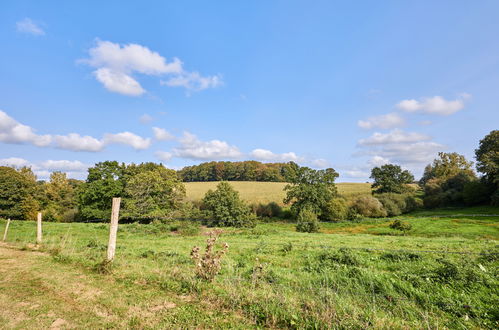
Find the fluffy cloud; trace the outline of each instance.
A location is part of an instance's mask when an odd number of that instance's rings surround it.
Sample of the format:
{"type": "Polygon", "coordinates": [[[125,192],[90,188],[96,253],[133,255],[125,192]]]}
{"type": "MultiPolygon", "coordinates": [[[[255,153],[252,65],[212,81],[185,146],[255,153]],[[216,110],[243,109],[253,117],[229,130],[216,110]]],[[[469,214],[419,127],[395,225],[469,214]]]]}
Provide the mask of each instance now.
{"type": "Polygon", "coordinates": [[[154,127],[152,128],[154,135],[155,139],[159,141],[166,141],[173,140],[175,137],[170,133],[164,129],[162,128],[154,127]]]}
{"type": "Polygon", "coordinates": [[[300,160],[300,157],[299,157],[293,152],[284,153],[280,154],[273,153],[272,151],[264,149],[254,149],[249,155],[257,160],[266,161],[276,161],[280,162],[295,161],[295,162],[300,160]]]}
{"type": "Polygon", "coordinates": [[[173,151],[174,156],[190,159],[199,160],[209,160],[232,159],[241,157],[242,154],[237,147],[229,145],[227,142],[218,140],[204,141],[199,140],[196,136],[188,132],[184,132],[183,137],[179,139],[180,147],[174,148],[173,151]]]}
{"type": "Polygon", "coordinates": [[[143,150],[149,148],[151,144],[151,138],[143,138],[133,133],[129,132],[121,132],[123,133],[112,134],[108,133],[104,135],[103,142],[105,145],[112,144],[121,144],[128,145],[132,147],[137,150],[143,150]]]}
{"type": "Polygon", "coordinates": [[[32,144],[36,146],[43,147],[47,146],[51,143],[52,139],[50,135],[37,135],[31,127],[21,124],[11,117],[4,112],[0,110],[0,142],[19,144],[27,143],[32,144]]]}
{"type": "Polygon", "coordinates": [[[421,142],[406,144],[394,144],[385,146],[378,150],[371,151],[370,153],[378,157],[382,157],[393,162],[410,166],[413,165],[418,165],[430,163],[436,156],[438,152],[444,150],[446,146],[432,141],[427,142],[421,142]]]}
{"type": "Polygon", "coordinates": [[[29,18],[26,18],[22,20],[17,22],[16,23],[17,31],[37,36],[40,36],[45,35],[45,31],[37,24],[29,18]]]}
{"type": "Polygon", "coordinates": [[[399,114],[395,113],[388,113],[388,114],[377,116],[370,117],[365,120],[358,120],[358,126],[364,129],[374,129],[372,128],[386,129],[404,126],[405,125],[405,121],[399,114]]]}
{"type": "Polygon", "coordinates": [[[184,73],[178,76],[170,78],[170,79],[165,81],[161,81],[161,84],[171,87],[183,87],[189,90],[198,91],[210,88],[214,88],[222,85],[222,78],[218,75],[205,77],[201,76],[198,72],[194,72],[190,73],[184,73]]]}
{"type": "Polygon", "coordinates": [[[97,40],[96,46],[89,50],[89,58],[80,61],[96,68],[94,75],[98,81],[102,83],[107,90],[114,92],[131,96],[139,96],[145,93],[145,90],[133,76],[135,74],[141,74],[155,76],[161,76],[168,75],[172,77],[165,81],[161,81],[162,85],[172,86],[176,87],[181,86],[191,90],[200,90],[213,87],[218,87],[221,83],[221,78],[218,76],[204,77],[197,72],[188,72],[183,69],[183,64],[178,58],[174,58],[170,63],[157,52],[152,51],[148,48],[137,44],[130,44],[122,45],[108,41],[97,40]]]}
{"type": "Polygon", "coordinates": [[[384,165],[390,162],[388,158],[382,157],[378,155],[374,156],[368,161],[369,166],[376,167],[384,165]]]}
{"type": "Polygon", "coordinates": [[[97,152],[102,150],[105,146],[103,142],[93,137],[89,136],[82,136],[76,133],[71,133],[67,135],[56,135],[54,139],[57,148],[74,151],[82,151],[97,152]]]}
{"type": "Polygon", "coordinates": [[[30,164],[27,160],[20,158],[12,157],[10,158],[0,159],[0,166],[5,166],[14,167],[18,168],[26,166],[30,166],[30,164]]]}
{"type": "Polygon", "coordinates": [[[173,154],[169,152],[162,151],[158,151],[154,153],[156,157],[157,158],[162,161],[167,162],[173,157],[173,154]]]}
{"type": "Polygon", "coordinates": [[[57,171],[66,172],[69,178],[70,177],[81,179],[85,178],[87,170],[90,166],[77,160],[72,161],[68,160],[48,160],[40,162],[33,163],[25,159],[12,157],[10,158],[0,159],[0,166],[9,166],[18,168],[26,166],[31,168],[36,176],[40,179],[47,180],[52,172],[57,171]]]}
{"type": "Polygon", "coordinates": [[[330,164],[327,160],[323,159],[315,159],[311,161],[310,162],[313,167],[320,168],[326,168],[330,166],[330,164]]]}
{"type": "Polygon", "coordinates": [[[465,105],[464,101],[472,96],[465,93],[455,100],[446,100],[442,97],[438,96],[423,98],[420,100],[410,99],[399,102],[396,106],[400,109],[406,112],[418,112],[430,114],[443,115],[450,115],[458,111],[463,109],[465,105]]]}
{"type": "Polygon", "coordinates": [[[139,83],[133,78],[129,75],[122,72],[113,70],[109,68],[101,68],[93,72],[96,78],[96,79],[104,85],[104,87],[110,91],[126,95],[135,96],[139,96],[146,92],[139,83]]]}
{"type": "Polygon", "coordinates": [[[407,133],[398,129],[396,129],[388,133],[381,133],[377,132],[368,138],[359,140],[358,144],[362,146],[387,145],[386,144],[411,143],[428,140],[432,138],[426,135],[414,132],[407,133]]]}
{"type": "Polygon", "coordinates": [[[77,160],[73,161],[65,160],[47,160],[40,163],[37,167],[51,171],[68,171],[79,172],[86,171],[89,166],[77,160]]]}

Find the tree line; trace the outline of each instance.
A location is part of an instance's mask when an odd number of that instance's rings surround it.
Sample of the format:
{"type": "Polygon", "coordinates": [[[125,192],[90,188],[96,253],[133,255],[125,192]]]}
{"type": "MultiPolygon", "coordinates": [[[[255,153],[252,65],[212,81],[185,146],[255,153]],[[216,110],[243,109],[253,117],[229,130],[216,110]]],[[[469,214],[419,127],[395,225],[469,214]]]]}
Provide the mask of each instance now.
{"type": "Polygon", "coordinates": [[[264,163],[256,161],[242,161],[238,162],[222,161],[203,162],[202,164],[185,167],[178,172],[181,178],[185,182],[221,181],[254,181],[277,182],[289,182],[289,177],[290,163],[264,163]]]}
{"type": "Polygon", "coordinates": [[[293,162],[264,164],[280,175],[275,177],[287,182],[285,204],[290,205],[289,210],[283,210],[276,202],[265,205],[247,205],[222,175],[233,164],[257,174],[258,162],[216,162],[201,164],[195,168],[215,169],[217,165],[223,164],[221,182],[215,191],[209,191],[200,203],[187,202],[184,183],[185,176],[193,167],[182,173],[155,163],[127,164],[111,161],[100,162],[89,168],[86,181],[70,179],[63,172],[53,172],[48,181],[38,181],[29,167],[17,168],[0,166],[0,217],[18,219],[34,219],[37,211],[42,211],[45,220],[62,222],[104,220],[109,218],[112,197],[122,197],[123,202],[121,219],[131,221],[145,221],[177,219],[201,219],[212,225],[242,226],[254,224],[256,217],[273,217],[294,218],[302,231],[315,231],[319,221],[353,220],[363,217],[380,217],[397,215],[423,206],[429,208],[447,206],[499,204],[499,131],[495,130],[481,140],[475,152],[476,166],[480,176],[473,171],[473,163],[457,153],[439,153],[438,157],[425,168],[423,175],[416,187],[414,176],[394,163],[373,168],[371,173],[373,196],[360,196],[350,199],[344,198],[338,194],[335,183],[338,173],[333,169],[315,170],[308,167],[302,167],[293,162]]]}

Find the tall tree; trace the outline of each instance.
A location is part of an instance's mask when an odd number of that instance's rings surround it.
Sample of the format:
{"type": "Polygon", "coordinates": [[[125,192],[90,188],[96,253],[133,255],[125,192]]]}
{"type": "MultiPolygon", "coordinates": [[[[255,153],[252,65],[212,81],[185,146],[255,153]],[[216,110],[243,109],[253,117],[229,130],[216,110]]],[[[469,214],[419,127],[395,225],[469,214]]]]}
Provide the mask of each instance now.
{"type": "Polygon", "coordinates": [[[155,168],[139,172],[132,176],[128,176],[126,181],[124,205],[123,216],[135,219],[148,219],[148,220],[168,217],[172,212],[180,207],[180,204],[185,196],[185,187],[178,177],[176,171],[160,166],[155,168]]]}
{"type": "Polygon", "coordinates": [[[322,170],[315,170],[308,167],[293,167],[293,175],[289,176],[291,183],[284,188],[286,192],[286,197],[283,202],[287,204],[292,203],[291,208],[294,214],[297,215],[306,208],[309,211],[313,211],[319,216],[328,204],[337,194],[335,180],[339,175],[334,169],[330,168],[322,170]]]}
{"type": "Polygon", "coordinates": [[[370,178],[374,180],[372,186],[375,190],[372,192],[377,193],[401,193],[407,190],[407,184],[408,184],[414,181],[414,176],[407,170],[403,170],[400,166],[392,164],[385,164],[380,167],[376,167],[371,170],[371,174],[370,178]]]}
{"type": "Polygon", "coordinates": [[[98,163],[93,167],[88,169],[88,174],[86,182],[81,187],[78,200],[78,206],[81,218],[89,220],[92,219],[106,219],[110,216],[112,201],[112,197],[123,197],[124,187],[124,177],[126,166],[115,161],[107,161],[98,163]]]}
{"type": "Polygon", "coordinates": [[[36,198],[37,194],[37,188],[36,177],[30,169],[26,168],[18,170],[10,167],[0,166],[0,217],[8,217],[22,220],[35,219],[36,213],[39,209],[39,204],[36,198]]]}
{"type": "Polygon", "coordinates": [[[491,199],[492,203],[499,206],[499,130],[493,130],[479,142],[479,147],[475,151],[477,163],[477,170],[484,174],[484,178],[486,182],[495,186],[495,191],[491,199]]]}

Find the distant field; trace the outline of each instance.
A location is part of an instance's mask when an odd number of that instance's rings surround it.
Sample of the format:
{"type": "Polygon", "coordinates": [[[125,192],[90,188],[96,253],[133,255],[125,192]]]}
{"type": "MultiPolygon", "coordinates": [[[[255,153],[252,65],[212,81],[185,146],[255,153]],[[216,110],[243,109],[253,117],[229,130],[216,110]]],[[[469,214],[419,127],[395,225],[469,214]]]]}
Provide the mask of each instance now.
{"type": "MultiPolygon", "coordinates": [[[[281,204],[285,196],[284,187],[288,184],[281,182],[263,182],[241,181],[231,181],[230,183],[240,194],[243,199],[250,203],[268,203],[273,201],[281,204]]],[[[199,200],[203,198],[206,192],[210,189],[214,190],[219,182],[189,182],[185,183],[187,194],[187,198],[192,201],[199,200]]],[[[371,188],[369,183],[338,183],[337,186],[340,194],[347,196],[367,194],[370,194],[371,188]]]]}

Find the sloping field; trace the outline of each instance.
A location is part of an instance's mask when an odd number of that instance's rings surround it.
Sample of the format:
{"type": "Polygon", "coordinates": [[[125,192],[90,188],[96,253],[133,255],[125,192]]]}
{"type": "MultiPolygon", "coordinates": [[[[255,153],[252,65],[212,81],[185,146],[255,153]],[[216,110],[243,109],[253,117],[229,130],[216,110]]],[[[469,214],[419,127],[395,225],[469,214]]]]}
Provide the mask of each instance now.
{"type": "MultiPolygon", "coordinates": [[[[285,196],[284,187],[288,184],[281,182],[264,182],[242,181],[231,181],[230,183],[240,194],[243,199],[250,203],[264,203],[275,202],[281,205],[285,196]]],[[[189,182],[185,183],[187,194],[187,198],[192,201],[201,200],[209,189],[214,190],[219,182],[189,182]]],[[[338,183],[337,185],[339,193],[347,197],[355,195],[370,194],[371,188],[369,183],[338,183]]]]}

